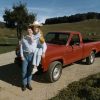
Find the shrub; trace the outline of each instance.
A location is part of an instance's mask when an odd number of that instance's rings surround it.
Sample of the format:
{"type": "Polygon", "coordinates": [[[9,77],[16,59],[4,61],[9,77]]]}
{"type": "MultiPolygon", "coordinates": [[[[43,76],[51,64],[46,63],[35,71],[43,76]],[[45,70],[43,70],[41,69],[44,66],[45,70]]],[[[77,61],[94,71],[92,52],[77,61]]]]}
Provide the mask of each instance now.
{"type": "Polygon", "coordinates": [[[49,100],[100,100],[100,73],[93,75],[86,78],[79,80],[81,81],[76,81],[68,85],[68,87],[64,88],[66,89],[61,90],[59,94],[49,100]]]}

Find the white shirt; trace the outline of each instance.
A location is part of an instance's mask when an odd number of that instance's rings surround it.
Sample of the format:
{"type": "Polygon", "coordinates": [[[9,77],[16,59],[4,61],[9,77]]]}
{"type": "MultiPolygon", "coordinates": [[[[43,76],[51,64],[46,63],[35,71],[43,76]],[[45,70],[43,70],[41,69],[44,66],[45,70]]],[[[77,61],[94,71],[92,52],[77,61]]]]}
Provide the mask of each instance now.
{"type": "Polygon", "coordinates": [[[20,51],[21,57],[23,57],[23,53],[26,52],[30,53],[34,53],[36,49],[37,45],[37,43],[35,39],[34,40],[34,35],[33,38],[32,36],[33,40],[32,42],[31,38],[26,36],[27,37],[25,37],[21,40],[20,47],[20,51]]]}

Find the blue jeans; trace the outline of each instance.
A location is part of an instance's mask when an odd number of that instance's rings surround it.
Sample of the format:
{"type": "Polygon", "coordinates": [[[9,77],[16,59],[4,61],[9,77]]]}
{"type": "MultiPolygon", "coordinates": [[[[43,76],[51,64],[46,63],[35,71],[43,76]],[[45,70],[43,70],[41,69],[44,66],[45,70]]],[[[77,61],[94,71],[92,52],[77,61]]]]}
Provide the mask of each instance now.
{"type": "Polygon", "coordinates": [[[25,85],[30,84],[32,77],[32,60],[33,54],[32,53],[30,54],[24,54],[24,58],[25,58],[22,63],[22,84],[25,85]]]}

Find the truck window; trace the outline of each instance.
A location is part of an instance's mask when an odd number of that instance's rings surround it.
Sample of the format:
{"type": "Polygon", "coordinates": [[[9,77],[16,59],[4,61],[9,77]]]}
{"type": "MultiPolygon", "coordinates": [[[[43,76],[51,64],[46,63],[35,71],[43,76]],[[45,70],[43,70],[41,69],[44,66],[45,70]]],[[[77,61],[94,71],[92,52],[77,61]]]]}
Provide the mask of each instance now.
{"type": "Polygon", "coordinates": [[[70,40],[70,45],[79,45],[80,43],[80,38],[78,34],[74,34],[72,37],[71,42],[70,40]]]}
{"type": "Polygon", "coordinates": [[[67,42],[69,37],[69,33],[55,32],[51,32],[47,34],[45,38],[47,44],[48,43],[61,45],[65,45],[67,42]]]}

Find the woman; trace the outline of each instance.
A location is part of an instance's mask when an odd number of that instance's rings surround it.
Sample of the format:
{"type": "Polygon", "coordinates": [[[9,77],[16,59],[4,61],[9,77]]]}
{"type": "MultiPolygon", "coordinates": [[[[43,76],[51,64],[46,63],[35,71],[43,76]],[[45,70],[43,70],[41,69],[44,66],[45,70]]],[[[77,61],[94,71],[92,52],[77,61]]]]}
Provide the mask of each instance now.
{"type": "Polygon", "coordinates": [[[29,26],[27,30],[28,34],[29,35],[27,35],[23,38],[22,38],[20,47],[20,51],[22,60],[22,90],[25,91],[26,90],[26,86],[29,90],[32,90],[31,84],[32,74],[32,63],[33,53],[34,53],[37,46],[36,40],[34,38],[33,31],[31,27],[29,26]]]}
{"type": "Polygon", "coordinates": [[[40,28],[42,25],[37,21],[36,21],[32,24],[30,25],[33,27],[33,31],[34,37],[35,38],[37,43],[37,47],[34,53],[33,62],[32,63],[33,67],[33,71],[32,74],[36,73],[38,71],[37,67],[39,66],[41,59],[41,57],[45,57],[45,53],[47,48],[47,46],[45,42],[45,40],[41,31],[40,28]]]}

